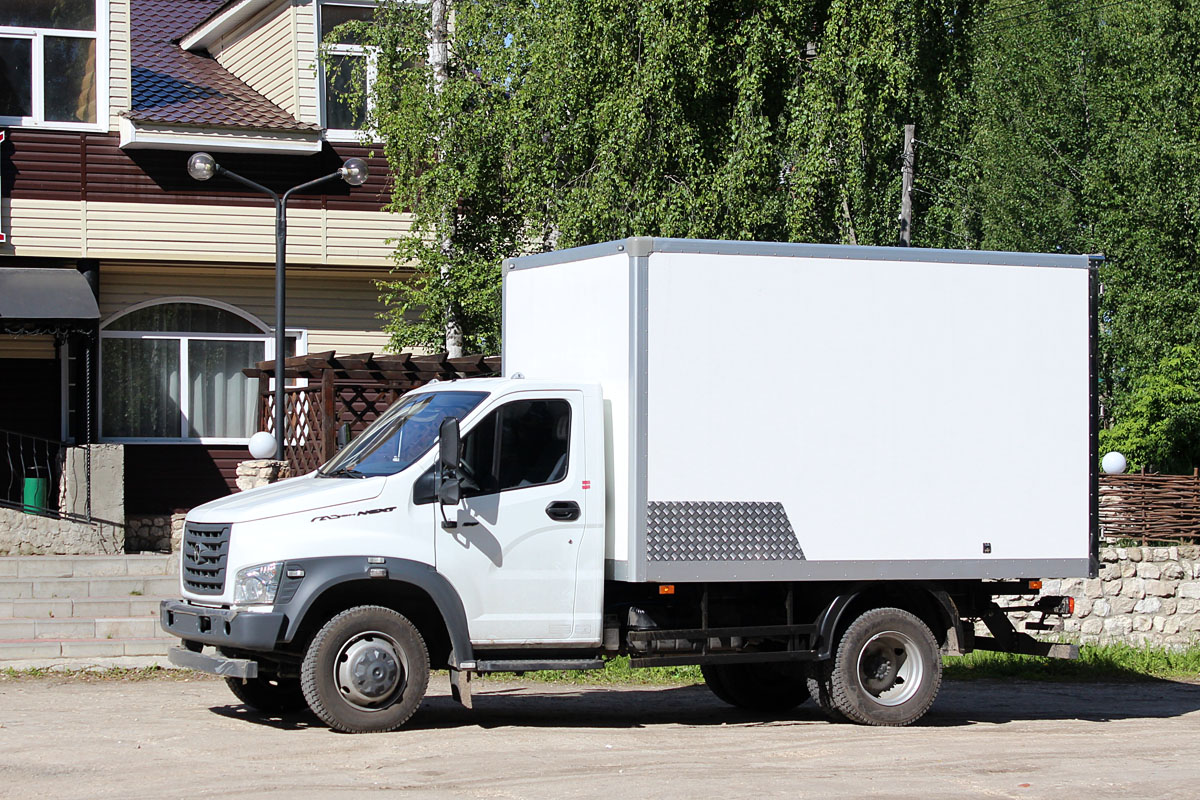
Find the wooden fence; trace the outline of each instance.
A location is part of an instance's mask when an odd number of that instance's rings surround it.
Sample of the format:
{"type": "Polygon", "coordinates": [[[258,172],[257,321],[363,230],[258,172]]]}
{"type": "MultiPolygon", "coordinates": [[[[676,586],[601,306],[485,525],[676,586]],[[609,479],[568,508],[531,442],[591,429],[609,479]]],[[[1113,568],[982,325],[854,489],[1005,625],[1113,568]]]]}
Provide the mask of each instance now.
{"type": "Polygon", "coordinates": [[[1187,476],[1138,473],[1100,476],[1100,525],[1102,537],[1108,540],[1135,540],[1145,544],[1168,542],[1200,542],[1200,473],[1195,472],[1187,476]]]}
{"type": "MultiPolygon", "coordinates": [[[[403,394],[436,379],[447,380],[499,374],[500,357],[469,356],[450,359],[444,354],[421,356],[405,354],[376,356],[371,353],[337,356],[331,351],[290,358],[284,361],[285,378],[290,381],[305,381],[307,385],[285,387],[285,436],[283,460],[287,460],[292,476],[312,472],[336,454],[338,429],[349,424],[351,437],[359,434],[403,394]]],[[[271,383],[276,367],[274,361],[265,361],[243,372],[259,379],[258,417],[260,430],[274,431],[274,396],[271,383]]]]}

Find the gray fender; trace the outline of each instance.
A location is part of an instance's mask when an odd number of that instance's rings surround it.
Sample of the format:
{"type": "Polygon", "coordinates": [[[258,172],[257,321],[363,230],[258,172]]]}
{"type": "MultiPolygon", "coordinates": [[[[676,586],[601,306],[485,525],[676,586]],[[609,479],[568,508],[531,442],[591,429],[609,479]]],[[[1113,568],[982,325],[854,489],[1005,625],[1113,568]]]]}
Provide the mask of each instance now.
{"type": "MultiPolygon", "coordinates": [[[[834,637],[849,606],[862,594],[872,587],[867,584],[859,584],[849,591],[834,598],[818,618],[817,623],[819,641],[817,660],[824,660],[831,657],[834,644],[834,637]]],[[[964,629],[957,607],[947,592],[924,584],[918,584],[911,588],[926,592],[935,603],[947,632],[947,640],[943,650],[950,655],[961,655],[964,641],[964,629]]]]}
{"type": "Polygon", "coordinates": [[[460,597],[449,581],[430,565],[405,559],[385,558],[382,563],[368,563],[367,556],[339,556],[287,561],[277,597],[276,608],[287,615],[287,625],[281,641],[290,643],[298,632],[308,612],[316,601],[330,591],[336,591],[339,584],[366,581],[387,585],[406,584],[417,587],[430,596],[440,613],[447,628],[453,649],[452,659],[457,663],[474,659],[464,608],[460,597]],[[380,568],[387,569],[387,577],[372,577],[367,570],[380,568]],[[304,569],[304,577],[296,579],[286,577],[288,572],[304,569]]]}

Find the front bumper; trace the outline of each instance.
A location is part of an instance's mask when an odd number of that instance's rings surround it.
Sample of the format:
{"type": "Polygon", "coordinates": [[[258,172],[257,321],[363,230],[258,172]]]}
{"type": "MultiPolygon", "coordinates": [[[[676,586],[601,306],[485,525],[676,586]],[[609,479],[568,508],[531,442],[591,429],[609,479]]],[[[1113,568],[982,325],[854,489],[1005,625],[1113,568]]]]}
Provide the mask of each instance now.
{"type": "Polygon", "coordinates": [[[173,647],[168,649],[168,661],[174,665],[202,672],[233,678],[252,679],[258,677],[258,664],[254,660],[230,658],[218,655],[207,655],[179,647],[173,647]]]}
{"type": "Polygon", "coordinates": [[[160,623],[163,630],[184,640],[224,648],[247,650],[273,651],[286,631],[287,617],[283,612],[253,613],[229,609],[211,608],[192,605],[180,600],[163,600],[160,605],[160,623]]]}

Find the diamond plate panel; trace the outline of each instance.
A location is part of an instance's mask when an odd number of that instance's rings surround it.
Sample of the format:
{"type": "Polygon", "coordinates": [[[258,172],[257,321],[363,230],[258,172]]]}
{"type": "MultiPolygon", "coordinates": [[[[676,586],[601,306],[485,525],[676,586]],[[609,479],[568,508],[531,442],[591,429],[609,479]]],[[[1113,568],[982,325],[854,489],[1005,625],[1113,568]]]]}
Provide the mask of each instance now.
{"type": "Polygon", "coordinates": [[[720,561],[788,561],[806,559],[781,502],[670,502],[652,501],[647,504],[647,555],[649,561],[670,562],[720,561]]]}

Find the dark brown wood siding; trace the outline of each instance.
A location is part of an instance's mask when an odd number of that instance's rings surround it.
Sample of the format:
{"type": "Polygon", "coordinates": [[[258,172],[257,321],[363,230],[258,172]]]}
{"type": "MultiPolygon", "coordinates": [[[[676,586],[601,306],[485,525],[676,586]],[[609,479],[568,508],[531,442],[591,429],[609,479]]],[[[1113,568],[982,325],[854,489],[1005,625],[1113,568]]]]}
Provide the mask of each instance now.
{"type": "Polygon", "coordinates": [[[179,509],[189,509],[214,499],[236,492],[236,468],[238,463],[250,457],[245,445],[160,444],[127,444],[125,448],[125,502],[127,515],[167,513],[179,509]]]}
{"type": "MultiPolygon", "coordinates": [[[[158,150],[120,150],[116,134],[76,134],[10,129],[0,152],[4,196],[16,198],[108,202],[271,205],[270,199],[220,176],[206,182],[196,182],[185,172],[189,152],[158,150]]],[[[378,211],[389,199],[390,180],[385,159],[380,154],[370,158],[368,149],[360,145],[326,144],[321,153],[310,156],[243,154],[216,154],[220,164],[254,181],[281,192],[297,184],[334,172],[346,158],[356,156],[368,161],[371,176],[363,186],[353,188],[341,181],[331,181],[321,187],[321,193],[307,193],[293,196],[288,207],[378,211]]]]}

